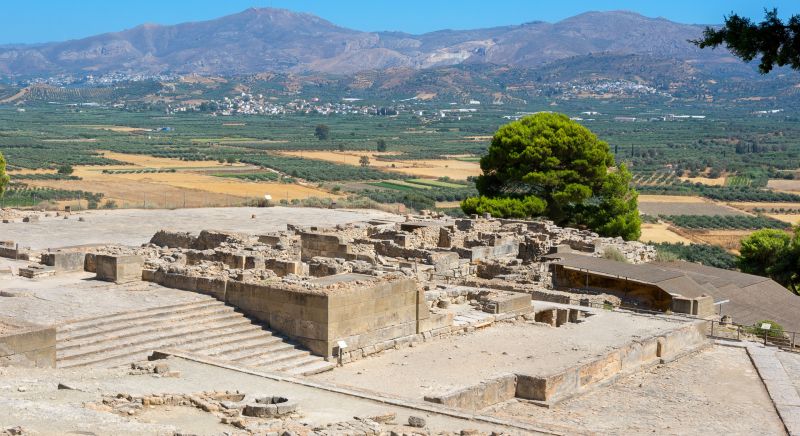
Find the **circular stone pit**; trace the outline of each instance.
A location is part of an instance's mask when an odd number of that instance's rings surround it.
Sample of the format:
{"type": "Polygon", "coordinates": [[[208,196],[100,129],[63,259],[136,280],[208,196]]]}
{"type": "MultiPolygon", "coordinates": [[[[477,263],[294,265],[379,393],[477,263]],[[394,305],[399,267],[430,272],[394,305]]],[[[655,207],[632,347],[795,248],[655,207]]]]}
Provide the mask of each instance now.
{"type": "Polygon", "coordinates": [[[245,406],[242,412],[243,415],[251,417],[278,417],[296,412],[298,405],[294,402],[285,397],[277,396],[258,395],[254,396],[254,400],[249,401],[245,406]]]}

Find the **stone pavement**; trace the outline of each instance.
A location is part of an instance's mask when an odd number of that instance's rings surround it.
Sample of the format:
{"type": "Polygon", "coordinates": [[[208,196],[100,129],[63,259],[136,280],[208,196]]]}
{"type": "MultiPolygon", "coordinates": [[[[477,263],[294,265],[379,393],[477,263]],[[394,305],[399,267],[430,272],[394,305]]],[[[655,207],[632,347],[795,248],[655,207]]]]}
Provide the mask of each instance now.
{"type": "Polygon", "coordinates": [[[748,343],[747,350],[753,363],[762,379],[787,431],[791,435],[800,435],[800,396],[778,355],[783,352],[775,348],[753,343],[748,343]]]}

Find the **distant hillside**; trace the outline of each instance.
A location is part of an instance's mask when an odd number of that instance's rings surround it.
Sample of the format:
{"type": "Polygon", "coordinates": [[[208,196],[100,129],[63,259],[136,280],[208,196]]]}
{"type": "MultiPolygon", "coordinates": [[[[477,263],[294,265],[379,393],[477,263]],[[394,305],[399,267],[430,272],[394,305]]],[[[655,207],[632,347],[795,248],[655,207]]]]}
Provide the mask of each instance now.
{"type": "Polygon", "coordinates": [[[22,76],[66,73],[81,74],[99,72],[233,74],[249,74],[263,72],[317,72],[348,74],[362,71],[401,68],[413,70],[462,64],[489,64],[519,67],[537,67],[554,61],[593,54],[638,55],[700,65],[724,62],[732,58],[724,51],[700,51],[686,40],[700,36],[703,26],[681,24],[658,18],[649,18],[630,12],[589,12],[555,23],[535,22],[512,26],[469,30],[444,30],[418,35],[395,32],[363,32],[343,28],[313,15],[269,8],[253,9],[213,20],[166,26],[147,24],[123,31],[103,34],[83,39],[32,46],[0,46],[0,73],[22,76]]]}

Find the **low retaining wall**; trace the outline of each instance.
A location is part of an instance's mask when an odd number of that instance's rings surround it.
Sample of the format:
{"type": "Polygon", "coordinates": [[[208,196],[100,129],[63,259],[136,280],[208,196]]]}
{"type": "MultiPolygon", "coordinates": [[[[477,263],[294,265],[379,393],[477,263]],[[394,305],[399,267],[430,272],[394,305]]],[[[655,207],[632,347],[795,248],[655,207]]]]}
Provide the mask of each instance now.
{"type": "Polygon", "coordinates": [[[27,323],[21,323],[16,320],[11,321],[4,319],[0,319],[0,366],[39,367],[56,367],[56,329],[52,327],[45,327],[27,323]],[[3,330],[8,333],[2,334],[3,330]]]}
{"type": "Polygon", "coordinates": [[[662,335],[632,342],[608,353],[590,362],[578,365],[544,376],[520,374],[504,375],[464,388],[440,395],[426,396],[426,401],[475,410],[481,409],[516,397],[535,401],[547,407],[567,399],[584,393],[592,389],[653,364],[669,362],[699,349],[708,344],[705,334],[705,321],[693,322],[662,335]]]}
{"type": "Polygon", "coordinates": [[[12,241],[0,241],[0,257],[1,257],[19,260],[30,260],[30,255],[28,249],[20,247],[12,241]]]}

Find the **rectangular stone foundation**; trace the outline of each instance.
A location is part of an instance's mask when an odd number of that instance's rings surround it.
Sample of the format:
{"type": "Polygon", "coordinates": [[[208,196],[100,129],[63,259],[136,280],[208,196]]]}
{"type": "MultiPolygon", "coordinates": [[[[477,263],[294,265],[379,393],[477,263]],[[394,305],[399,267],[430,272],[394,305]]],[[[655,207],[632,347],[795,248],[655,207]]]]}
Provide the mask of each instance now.
{"type": "Polygon", "coordinates": [[[550,406],[567,399],[584,393],[592,389],[653,364],[671,361],[679,357],[697,350],[709,344],[705,335],[705,322],[699,321],[690,323],[665,334],[630,343],[584,364],[578,365],[545,376],[520,374],[505,375],[490,379],[477,384],[439,395],[425,396],[426,401],[472,410],[478,410],[515,397],[534,401],[544,406],[550,406]]]}

